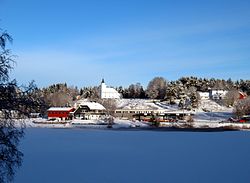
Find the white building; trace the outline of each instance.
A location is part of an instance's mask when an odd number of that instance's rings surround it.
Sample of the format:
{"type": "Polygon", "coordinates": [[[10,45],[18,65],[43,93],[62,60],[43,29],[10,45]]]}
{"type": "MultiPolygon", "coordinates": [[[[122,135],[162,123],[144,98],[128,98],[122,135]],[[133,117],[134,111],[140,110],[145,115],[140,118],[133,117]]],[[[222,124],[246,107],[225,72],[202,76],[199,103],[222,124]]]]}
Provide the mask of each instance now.
{"type": "Polygon", "coordinates": [[[107,99],[109,98],[114,99],[118,99],[120,98],[120,94],[113,88],[109,87],[107,87],[104,81],[104,80],[103,78],[101,83],[100,90],[100,97],[103,99],[107,99]]]}
{"type": "Polygon", "coordinates": [[[201,100],[208,100],[210,97],[210,93],[208,92],[198,92],[199,95],[201,100]]]}
{"type": "Polygon", "coordinates": [[[210,98],[214,100],[224,99],[226,94],[229,92],[226,90],[211,90],[210,93],[210,98]]]}

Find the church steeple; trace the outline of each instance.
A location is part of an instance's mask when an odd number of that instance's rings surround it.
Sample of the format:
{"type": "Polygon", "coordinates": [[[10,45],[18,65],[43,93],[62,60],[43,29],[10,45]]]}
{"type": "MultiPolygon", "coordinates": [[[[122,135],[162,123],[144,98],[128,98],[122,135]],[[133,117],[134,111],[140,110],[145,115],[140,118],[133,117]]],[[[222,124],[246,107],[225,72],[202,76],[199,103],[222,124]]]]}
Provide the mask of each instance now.
{"type": "Polygon", "coordinates": [[[101,83],[105,83],[104,80],[104,79],[103,77],[101,83]]]}

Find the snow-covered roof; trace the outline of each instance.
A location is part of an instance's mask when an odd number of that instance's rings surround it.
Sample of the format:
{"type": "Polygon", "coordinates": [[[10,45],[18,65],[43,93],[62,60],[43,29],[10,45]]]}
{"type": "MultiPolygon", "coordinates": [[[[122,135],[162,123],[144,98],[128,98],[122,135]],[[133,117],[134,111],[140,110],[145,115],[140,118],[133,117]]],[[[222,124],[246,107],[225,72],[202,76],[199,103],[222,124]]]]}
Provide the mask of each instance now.
{"type": "Polygon", "coordinates": [[[95,102],[82,102],[81,101],[80,106],[87,106],[91,109],[89,110],[105,110],[105,107],[99,103],[95,102]]]}
{"type": "Polygon", "coordinates": [[[52,107],[47,110],[48,111],[69,111],[73,109],[72,107],[52,107]]]}
{"type": "Polygon", "coordinates": [[[168,114],[195,114],[195,112],[194,111],[180,110],[177,110],[173,111],[166,111],[163,113],[168,114]]]}

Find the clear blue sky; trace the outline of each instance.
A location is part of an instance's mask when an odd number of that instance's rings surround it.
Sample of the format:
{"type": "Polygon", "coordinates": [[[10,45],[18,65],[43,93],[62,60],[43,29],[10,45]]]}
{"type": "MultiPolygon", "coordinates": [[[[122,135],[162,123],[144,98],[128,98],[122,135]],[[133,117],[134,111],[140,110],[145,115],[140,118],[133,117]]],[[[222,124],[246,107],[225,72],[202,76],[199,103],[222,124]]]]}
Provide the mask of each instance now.
{"type": "Polygon", "coordinates": [[[18,55],[16,68],[12,73],[13,78],[16,77],[19,82],[24,84],[34,79],[38,86],[46,86],[53,83],[66,82],[70,85],[85,86],[93,86],[100,84],[101,78],[105,78],[108,85],[119,86],[139,82],[146,86],[149,80],[156,76],[162,76],[169,80],[176,80],[182,76],[213,77],[226,79],[230,77],[234,79],[250,79],[250,0],[244,0],[120,0],[9,0],[0,0],[0,27],[6,29],[14,37],[14,42],[10,47],[14,54],[18,55]]]}

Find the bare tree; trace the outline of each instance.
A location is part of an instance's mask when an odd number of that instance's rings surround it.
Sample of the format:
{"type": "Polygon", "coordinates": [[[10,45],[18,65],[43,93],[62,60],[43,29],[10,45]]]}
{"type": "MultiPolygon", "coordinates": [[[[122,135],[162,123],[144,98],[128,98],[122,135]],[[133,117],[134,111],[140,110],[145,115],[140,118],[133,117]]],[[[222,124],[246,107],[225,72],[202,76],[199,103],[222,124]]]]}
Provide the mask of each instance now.
{"type": "Polygon", "coordinates": [[[56,106],[60,107],[67,106],[72,106],[76,99],[79,94],[79,90],[75,87],[71,86],[72,87],[68,87],[66,83],[63,84],[59,83],[60,84],[55,84],[42,89],[40,92],[41,96],[43,96],[45,101],[48,106],[56,106]]]}
{"type": "Polygon", "coordinates": [[[234,113],[237,115],[235,116],[242,117],[244,115],[249,115],[250,113],[250,97],[247,98],[242,100],[239,100],[234,106],[234,113]]]}
{"type": "Polygon", "coordinates": [[[235,102],[239,99],[239,91],[235,89],[235,90],[228,91],[227,94],[226,93],[224,100],[223,98],[223,103],[227,106],[234,106],[235,102]]]}
{"type": "Polygon", "coordinates": [[[115,99],[100,99],[96,101],[100,103],[106,108],[106,110],[108,115],[112,115],[113,116],[115,111],[117,108],[117,104],[115,99]]]}
{"type": "Polygon", "coordinates": [[[149,82],[146,93],[147,94],[149,98],[154,99],[164,99],[166,95],[167,85],[167,81],[162,77],[156,77],[154,78],[149,82]]]}
{"type": "Polygon", "coordinates": [[[12,68],[12,64],[13,62],[10,50],[5,50],[6,42],[8,41],[12,41],[12,38],[4,31],[0,36],[0,182],[8,182],[13,180],[13,176],[15,171],[15,168],[21,166],[22,158],[23,154],[17,149],[18,142],[19,144],[19,140],[23,135],[23,131],[15,128],[12,121],[9,117],[11,114],[12,109],[11,104],[12,106],[10,99],[12,99],[13,91],[16,95],[16,89],[15,84],[8,83],[9,77],[9,72],[12,68]]]}
{"type": "Polygon", "coordinates": [[[17,147],[19,143],[20,138],[24,135],[23,129],[21,124],[21,128],[16,126],[13,119],[14,117],[18,117],[29,116],[29,113],[38,109],[42,106],[42,104],[35,92],[37,89],[32,81],[29,86],[25,87],[25,86],[22,87],[18,86],[15,80],[9,82],[9,73],[12,68],[14,62],[13,57],[10,50],[6,49],[6,45],[8,41],[12,41],[12,37],[5,32],[0,33],[0,182],[12,182],[16,167],[21,166],[23,154],[19,151],[17,147]]]}

